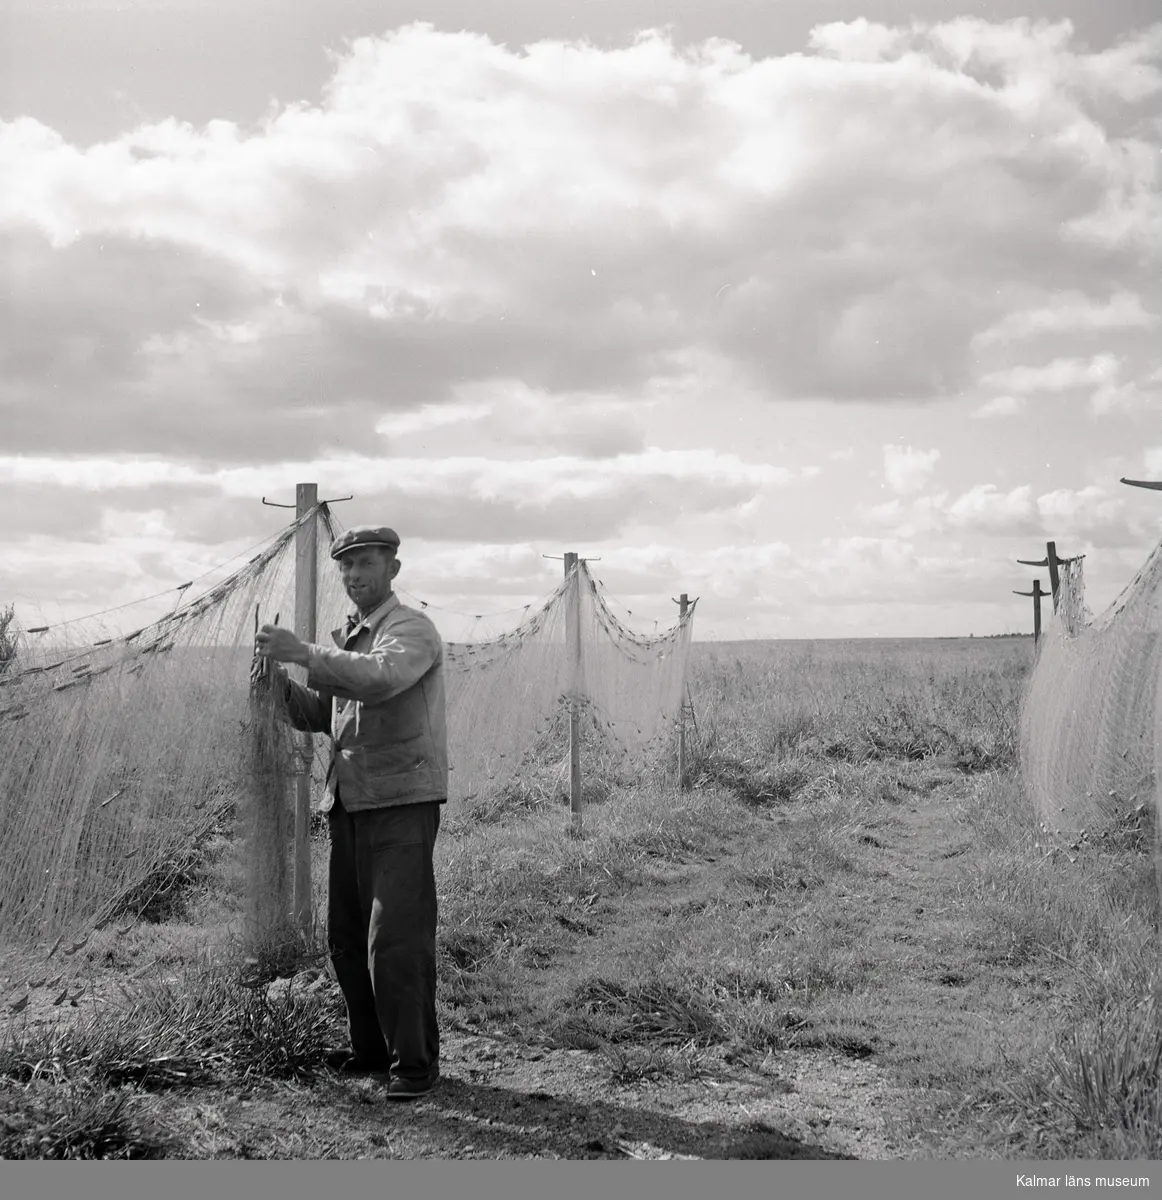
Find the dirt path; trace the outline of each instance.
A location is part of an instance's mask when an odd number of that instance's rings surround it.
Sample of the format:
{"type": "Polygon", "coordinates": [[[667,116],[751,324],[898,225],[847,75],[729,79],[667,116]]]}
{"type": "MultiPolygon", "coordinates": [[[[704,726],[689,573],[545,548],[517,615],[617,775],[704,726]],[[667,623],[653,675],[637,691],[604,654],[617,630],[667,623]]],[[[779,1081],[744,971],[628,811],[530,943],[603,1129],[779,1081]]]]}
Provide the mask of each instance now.
{"type": "MultiPolygon", "coordinates": [[[[381,1080],[327,1078],[307,1084],[267,1083],[251,1088],[173,1090],[156,1095],[160,1116],[202,1157],[600,1158],[633,1156],[721,1158],[847,1157],[873,1159],[930,1156],[934,1150],[903,1129],[898,1116],[916,1097],[882,1052],[896,1038],[889,1009],[867,1008],[868,1043],[861,1047],[788,1049],[752,1056],[725,1048],[705,1053],[689,1080],[666,1075],[621,1083],[602,1053],[535,1046],[459,1026],[443,1029],[442,1081],[431,1096],[407,1105],[384,1101],[381,1080]]],[[[853,847],[872,868],[859,873],[839,903],[875,907],[875,937],[898,948],[903,944],[924,968],[913,982],[934,1037],[957,1038],[972,1018],[972,995],[962,989],[957,1003],[946,1005],[939,995],[966,983],[957,973],[960,932],[939,899],[969,842],[966,828],[957,823],[952,783],[895,805],[852,835],[853,847]]],[[[730,854],[676,868],[665,901],[679,904],[684,895],[711,894],[730,866],[730,854]]],[[[37,1012],[48,991],[26,1015],[36,1020],[53,1016],[37,1012]]],[[[605,920],[633,920],[630,906],[605,920]]],[[[772,821],[771,837],[782,836],[772,821]]]]}

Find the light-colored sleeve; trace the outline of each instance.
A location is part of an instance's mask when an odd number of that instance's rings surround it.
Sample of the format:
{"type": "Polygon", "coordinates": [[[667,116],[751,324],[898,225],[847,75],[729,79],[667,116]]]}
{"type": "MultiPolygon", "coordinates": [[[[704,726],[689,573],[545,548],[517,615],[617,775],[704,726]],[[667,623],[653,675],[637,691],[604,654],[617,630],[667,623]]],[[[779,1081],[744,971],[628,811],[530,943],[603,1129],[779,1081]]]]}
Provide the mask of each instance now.
{"type": "Polygon", "coordinates": [[[348,651],[316,644],[309,645],[308,687],[344,699],[350,699],[369,704],[382,703],[413,686],[430,670],[442,653],[442,641],[434,625],[423,614],[407,613],[402,619],[386,621],[378,627],[371,650],[367,653],[348,651]]]}

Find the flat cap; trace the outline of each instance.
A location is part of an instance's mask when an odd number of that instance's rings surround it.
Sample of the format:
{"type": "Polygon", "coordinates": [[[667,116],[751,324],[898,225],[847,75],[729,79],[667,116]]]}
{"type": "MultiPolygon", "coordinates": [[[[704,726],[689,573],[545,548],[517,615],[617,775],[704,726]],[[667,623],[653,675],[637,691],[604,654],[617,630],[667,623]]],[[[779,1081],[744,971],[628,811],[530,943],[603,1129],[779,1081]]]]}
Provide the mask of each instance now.
{"type": "Polygon", "coordinates": [[[349,528],[339,535],[332,544],[330,552],[332,559],[338,559],[344,552],[358,547],[379,546],[395,551],[401,542],[398,536],[390,527],[363,525],[349,528]]]}

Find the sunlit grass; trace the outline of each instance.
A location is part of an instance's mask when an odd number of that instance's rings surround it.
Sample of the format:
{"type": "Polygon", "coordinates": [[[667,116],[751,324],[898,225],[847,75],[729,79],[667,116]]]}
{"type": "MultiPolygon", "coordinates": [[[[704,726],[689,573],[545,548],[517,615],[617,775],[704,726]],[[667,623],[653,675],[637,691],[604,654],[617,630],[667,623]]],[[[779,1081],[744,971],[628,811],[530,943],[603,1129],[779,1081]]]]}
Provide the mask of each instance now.
{"type": "MultiPolygon", "coordinates": [[[[1157,1002],[1157,911],[1152,832],[1143,819],[1065,850],[1045,844],[1017,781],[1017,720],[1032,648],[1017,640],[883,649],[766,645],[698,648],[691,673],[690,790],[676,792],[662,773],[632,789],[589,777],[582,837],[573,835],[555,760],[482,807],[447,810],[436,849],[440,905],[439,1000],[443,1021],[541,1045],[583,1048],[602,1056],[612,1082],[689,1080],[723,1057],[757,1066],[785,1052],[818,1051],[876,1064],[911,1098],[890,1120],[925,1155],[1156,1157],[1160,1148],[1158,1078],[1162,1029],[1157,1002]]],[[[96,1014],[67,1031],[25,1030],[8,1043],[0,1067],[23,1115],[6,1142],[21,1154],[51,1127],[51,1153],[103,1153],[69,1141],[81,1115],[138,1124],[107,1141],[143,1155],[165,1149],[142,1095],[214,1077],[310,1078],[324,1041],[341,1035],[341,1004],[330,981],[309,995],[246,990],[222,963],[238,959],[241,868],[226,834],[209,840],[130,930],[103,930],[84,951],[91,965],[126,971],[150,961],[169,971],[118,1014],[96,1014]],[[133,1097],[119,1108],[100,1089],[133,1097]]],[[[315,911],[325,906],[325,834],[314,845],[315,911]]],[[[293,963],[323,964],[323,932],[317,924],[293,963]]]]}

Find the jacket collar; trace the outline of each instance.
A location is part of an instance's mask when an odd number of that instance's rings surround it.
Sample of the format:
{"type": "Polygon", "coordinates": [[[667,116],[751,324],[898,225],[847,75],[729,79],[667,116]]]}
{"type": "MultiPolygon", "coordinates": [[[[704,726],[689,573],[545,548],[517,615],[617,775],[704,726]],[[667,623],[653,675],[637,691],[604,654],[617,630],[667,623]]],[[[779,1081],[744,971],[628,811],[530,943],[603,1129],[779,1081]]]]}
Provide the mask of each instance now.
{"type": "Polygon", "coordinates": [[[394,592],[367,616],[360,618],[357,613],[349,615],[345,627],[332,631],[332,638],[341,647],[363,627],[372,632],[383,621],[390,612],[401,604],[398,597],[394,592]]]}

